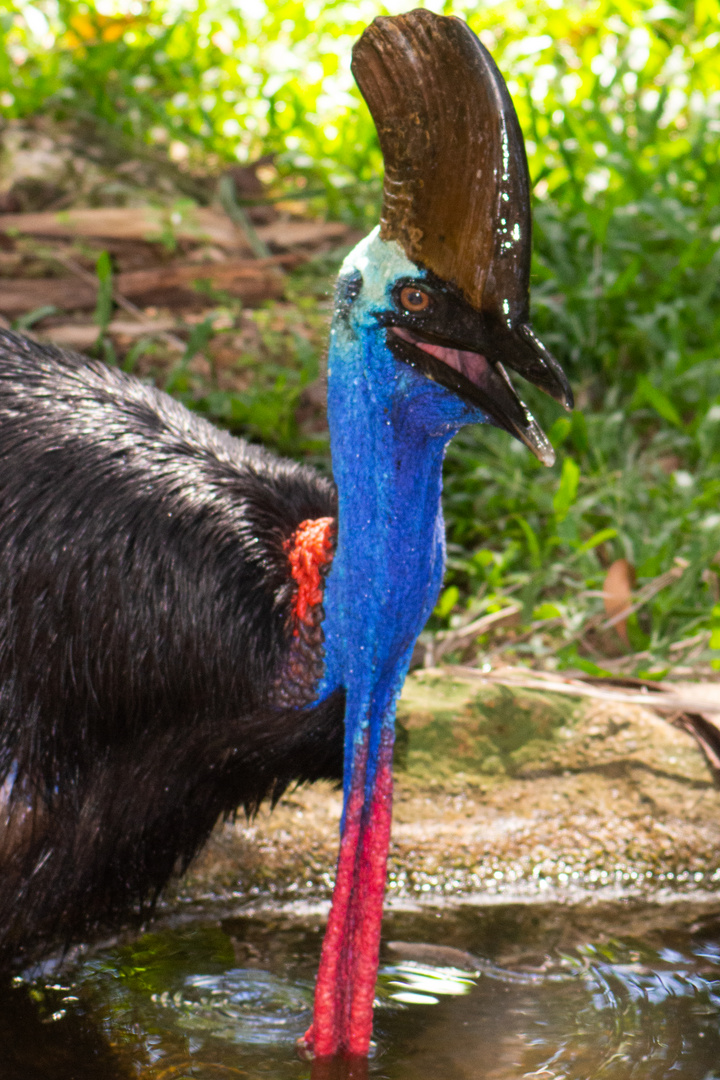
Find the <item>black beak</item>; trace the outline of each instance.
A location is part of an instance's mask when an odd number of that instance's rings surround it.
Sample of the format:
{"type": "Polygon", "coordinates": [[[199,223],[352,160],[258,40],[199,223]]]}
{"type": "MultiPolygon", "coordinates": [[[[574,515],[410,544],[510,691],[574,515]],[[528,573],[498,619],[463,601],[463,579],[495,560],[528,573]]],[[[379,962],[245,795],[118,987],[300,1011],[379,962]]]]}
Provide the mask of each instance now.
{"type": "Polygon", "coordinates": [[[565,373],[559,363],[538,338],[528,323],[521,323],[514,329],[506,329],[507,340],[500,346],[506,355],[505,363],[524,378],[546,392],[570,412],[574,406],[573,393],[565,373]]]}

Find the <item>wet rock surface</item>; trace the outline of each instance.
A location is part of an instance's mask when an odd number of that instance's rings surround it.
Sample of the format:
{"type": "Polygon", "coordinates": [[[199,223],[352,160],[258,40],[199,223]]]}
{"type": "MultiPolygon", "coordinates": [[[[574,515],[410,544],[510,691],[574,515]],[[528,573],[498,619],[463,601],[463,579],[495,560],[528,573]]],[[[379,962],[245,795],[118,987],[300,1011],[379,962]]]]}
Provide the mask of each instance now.
{"type": "MultiPolygon", "coordinates": [[[[588,893],[602,897],[713,893],[720,888],[720,796],[694,738],[642,706],[583,700],[550,692],[512,688],[446,673],[420,672],[409,676],[400,704],[394,827],[389,867],[389,905],[522,899],[577,899],[588,893]]],[[[261,904],[328,901],[333,882],[342,794],[327,783],[289,793],[271,813],[266,807],[252,823],[241,820],[218,827],[211,841],[169,901],[243,897],[261,904]]]]}

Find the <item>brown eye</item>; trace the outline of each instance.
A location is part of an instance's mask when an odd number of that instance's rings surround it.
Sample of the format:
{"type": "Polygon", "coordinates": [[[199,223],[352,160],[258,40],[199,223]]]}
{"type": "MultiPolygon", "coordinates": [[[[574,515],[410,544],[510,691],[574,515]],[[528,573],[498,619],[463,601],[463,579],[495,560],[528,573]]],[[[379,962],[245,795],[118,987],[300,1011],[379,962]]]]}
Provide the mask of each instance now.
{"type": "Polygon", "coordinates": [[[413,286],[404,286],[400,293],[400,301],[405,310],[412,313],[418,313],[427,310],[430,305],[430,297],[425,291],[413,286]]]}

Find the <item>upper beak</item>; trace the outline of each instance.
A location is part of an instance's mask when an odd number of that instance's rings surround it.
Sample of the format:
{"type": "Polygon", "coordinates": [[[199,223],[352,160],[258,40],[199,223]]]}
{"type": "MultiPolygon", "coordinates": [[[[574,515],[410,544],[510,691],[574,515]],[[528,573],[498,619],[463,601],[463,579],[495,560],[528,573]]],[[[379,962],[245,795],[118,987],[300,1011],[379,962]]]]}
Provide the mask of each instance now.
{"type": "MultiPolygon", "coordinates": [[[[389,342],[400,357],[487,414],[491,420],[524,443],[544,465],[551,466],[555,460],[555,453],[547,438],[517,394],[502,363],[495,359],[491,360],[483,354],[440,341],[405,327],[391,326],[389,330],[389,342]]],[[[519,362],[508,361],[528,379],[560,401],[567,407],[572,407],[572,393],[561,368],[547,352],[550,364],[545,357],[530,349],[520,351],[519,362]]]]}
{"type": "Polygon", "coordinates": [[[521,323],[515,331],[508,330],[505,363],[527,380],[546,392],[568,410],[572,410],[574,403],[573,393],[567,378],[561,366],[527,323],[521,323]]]}

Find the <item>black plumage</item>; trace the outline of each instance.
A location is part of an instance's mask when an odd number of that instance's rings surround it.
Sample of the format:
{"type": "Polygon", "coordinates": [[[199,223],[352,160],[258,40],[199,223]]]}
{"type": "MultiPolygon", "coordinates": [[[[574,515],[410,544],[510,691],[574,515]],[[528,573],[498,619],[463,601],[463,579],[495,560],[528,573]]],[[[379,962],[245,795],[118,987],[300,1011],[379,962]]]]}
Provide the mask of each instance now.
{"type": "MultiPolygon", "coordinates": [[[[308,468],[283,460],[215,429],[165,395],[114,368],[0,331],[0,961],[7,967],[53,942],[62,944],[146,909],[173,872],[185,868],[221,815],[278,796],[289,783],[342,775],[342,694],[312,708],[314,676],[300,687],[287,676],[293,650],[303,645],[293,634],[291,610],[295,587],[284,546],[302,521],[336,515],[335,487],[308,468]]],[[[321,634],[315,633],[308,647],[321,659],[321,634]]]]}

